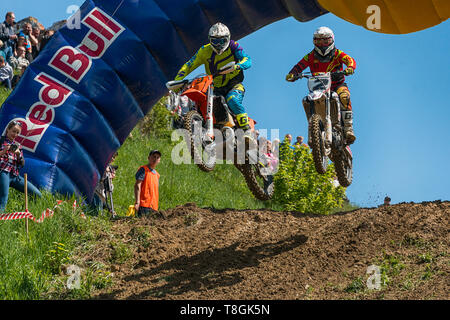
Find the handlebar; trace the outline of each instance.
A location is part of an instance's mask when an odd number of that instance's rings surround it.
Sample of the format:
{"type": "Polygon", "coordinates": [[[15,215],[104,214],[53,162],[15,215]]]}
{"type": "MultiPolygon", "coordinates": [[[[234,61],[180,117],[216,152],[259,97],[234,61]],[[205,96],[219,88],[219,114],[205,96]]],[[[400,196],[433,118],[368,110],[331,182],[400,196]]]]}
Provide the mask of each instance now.
{"type": "MultiPolygon", "coordinates": [[[[294,75],[293,79],[294,81],[298,80],[302,78],[307,78],[316,77],[310,73],[305,74],[303,73],[299,73],[301,74],[294,75]]],[[[338,72],[334,72],[330,73],[330,76],[336,76],[345,75],[345,72],[343,71],[336,71],[338,72]]]]}
{"type": "MultiPolygon", "coordinates": [[[[192,79],[187,79],[176,81],[170,81],[166,83],[166,87],[170,90],[175,90],[183,87],[188,84],[192,83],[194,81],[198,78],[200,78],[206,76],[205,74],[201,74],[196,76],[192,79]]],[[[215,72],[212,76],[215,77],[219,75],[224,75],[232,72],[236,70],[235,68],[236,62],[232,61],[221,68],[215,72]]]]}

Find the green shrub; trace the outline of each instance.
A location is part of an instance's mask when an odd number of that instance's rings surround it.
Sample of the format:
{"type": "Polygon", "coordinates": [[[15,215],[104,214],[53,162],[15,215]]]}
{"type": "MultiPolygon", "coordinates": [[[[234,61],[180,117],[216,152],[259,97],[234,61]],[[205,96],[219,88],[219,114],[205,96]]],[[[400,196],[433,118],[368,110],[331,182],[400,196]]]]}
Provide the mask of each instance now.
{"type": "Polygon", "coordinates": [[[275,189],[274,200],[283,205],[285,210],[291,210],[326,214],[330,212],[335,208],[342,207],[345,195],[345,188],[340,186],[335,188],[332,183],[333,179],[336,175],[333,164],[329,165],[326,173],[321,175],[316,172],[312,155],[307,147],[299,147],[294,150],[288,146],[287,139],[280,146],[280,163],[278,173],[274,176],[275,189]]]}
{"type": "Polygon", "coordinates": [[[140,123],[139,126],[142,133],[148,135],[155,137],[170,137],[172,129],[172,116],[164,104],[164,99],[162,99],[156,104],[155,104],[151,110],[144,118],[140,123]]]}

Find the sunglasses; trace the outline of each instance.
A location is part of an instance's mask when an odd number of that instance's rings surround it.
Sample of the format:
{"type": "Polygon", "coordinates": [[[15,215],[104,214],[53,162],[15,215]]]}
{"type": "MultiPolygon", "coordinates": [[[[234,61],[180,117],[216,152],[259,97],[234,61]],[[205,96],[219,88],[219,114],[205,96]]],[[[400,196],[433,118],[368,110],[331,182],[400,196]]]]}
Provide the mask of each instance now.
{"type": "Polygon", "coordinates": [[[11,122],[14,126],[17,125],[21,127],[22,127],[22,122],[15,120],[11,121],[11,122]]]}

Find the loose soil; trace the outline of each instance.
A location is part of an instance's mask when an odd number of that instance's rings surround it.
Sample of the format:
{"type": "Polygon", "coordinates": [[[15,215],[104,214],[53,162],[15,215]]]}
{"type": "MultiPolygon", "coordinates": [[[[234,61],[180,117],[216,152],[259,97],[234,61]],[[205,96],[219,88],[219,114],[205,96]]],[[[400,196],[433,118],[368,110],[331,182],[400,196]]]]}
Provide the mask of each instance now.
{"type": "Polygon", "coordinates": [[[380,299],[450,299],[450,285],[449,232],[450,202],[435,201],[419,203],[404,203],[384,207],[363,209],[326,216],[289,212],[278,212],[267,210],[219,210],[199,208],[194,204],[188,204],[162,212],[164,217],[153,217],[122,219],[114,222],[110,233],[102,236],[96,247],[83,257],[84,262],[101,261],[114,273],[114,281],[111,287],[95,293],[95,299],[380,299]],[[380,290],[368,288],[367,281],[370,276],[366,271],[370,265],[378,266],[381,273],[380,290]],[[111,243],[120,243],[129,254],[124,261],[119,261],[111,243]]]}

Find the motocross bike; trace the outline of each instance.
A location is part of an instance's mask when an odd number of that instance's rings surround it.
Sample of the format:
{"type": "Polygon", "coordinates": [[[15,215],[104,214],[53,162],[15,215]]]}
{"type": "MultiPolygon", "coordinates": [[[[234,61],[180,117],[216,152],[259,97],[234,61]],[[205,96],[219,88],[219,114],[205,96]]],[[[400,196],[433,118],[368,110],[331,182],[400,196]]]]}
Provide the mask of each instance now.
{"type": "MultiPolygon", "coordinates": [[[[214,169],[218,154],[224,160],[229,160],[226,155],[232,154],[234,165],[243,175],[250,190],[257,199],[265,201],[271,199],[274,192],[273,175],[266,160],[262,157],[258,157],[257,145],[250,148],[247,144],[242,148],[241,140],[238,129],[236,116],[230,110],[223,96],[214,94],[213,78],[217,75],[223,75],[235,70],[235,62],[231,62],[220,69],[213,75],[199,75],[190,80],[169,81],[165,84],[172,96],[176,90],[178,96],[186,96],[192,101],[190,110],[183,117],[184,127],[188,135],[191,156],[196,164],[202,171],[209,172],[214,169]],[[238,161],[238,156],[244,150],[244,161],[238,161]],[[214,136],[214,132],[220,132],[220,137],[214,136]]],[[[256,122],[249,118],[253,138],[254,136],[254,126],[256,122]]]]}
{"type": "Polygon", "coordinates": [[[331,91],[332,77],[337,76],[344,75],[343,71],[317,74],[299,74],[294,76],[294,80],[307,77],[309,93],[302,101],[303,105],[308,121],[308,143],[312,149],[312,153],[316,170],[320,174],[324,174],[327,169],[329,159],[335,164],[335,168],[339,183],[344,187],[348,187],[352,182],[352,162],[353,158],[351,150],[346,140],[344,132],[344,121],[343,116],[346,114],[341,114],[341,103],[337,93],[331,91]]]}

